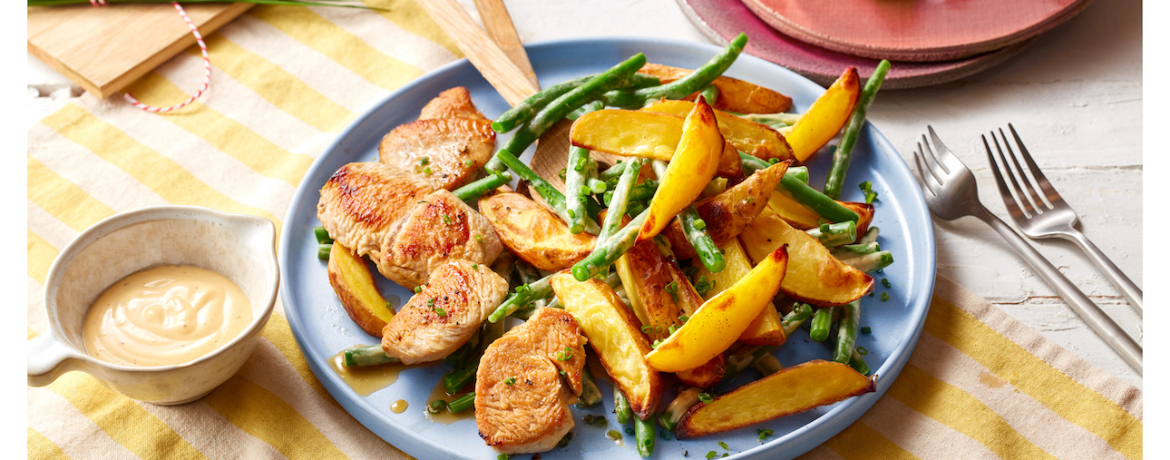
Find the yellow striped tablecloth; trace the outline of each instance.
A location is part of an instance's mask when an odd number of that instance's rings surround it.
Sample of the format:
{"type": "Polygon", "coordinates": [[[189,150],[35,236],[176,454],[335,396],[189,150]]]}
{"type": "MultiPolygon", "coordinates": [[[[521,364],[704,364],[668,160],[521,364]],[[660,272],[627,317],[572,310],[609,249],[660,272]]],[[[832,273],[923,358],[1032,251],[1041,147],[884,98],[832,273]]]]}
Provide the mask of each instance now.
{"type": "MultiPolygon", "coordinates": [[[[27,249],[28,337],[47,331],[42,292],[48,268],[60,250],[85,228],[116,213],[162,204],[197,205],[269,218],[280,228],[293,192],[310,164],[345,126],[392,90],[462,54],[413,1],[369,1],[388,10],[379,12],[339,8],[255,7],[207,39],[214,69],[211,91],[192,106],[164,116],[135,109],[116,97],[104,102],[87,95],[48,116],[28,131],[27,249]]],[[[1137,389],[1096,369],[946,279],[939,279],[923,336],[905,368],[888,393],[857,422],[804,457],[817,459],[926,458],[932,459],[1031,458],[1142,459],[1142,394],[1137,389]]],[[[86,373],[72,372],[45,388],[27,388],[29,458],[404,458],[403,454],[355,422],[328,394],[312,374],[295,343],[279,302],[258,348],[239,374],[202,400],[175,408],[138,403],[106,389],[86,373]]],[[[201,58],[191,49],[143,78],[131,90],[145,103],[164,107],[181,100],[202,82],[201,58]]]]}

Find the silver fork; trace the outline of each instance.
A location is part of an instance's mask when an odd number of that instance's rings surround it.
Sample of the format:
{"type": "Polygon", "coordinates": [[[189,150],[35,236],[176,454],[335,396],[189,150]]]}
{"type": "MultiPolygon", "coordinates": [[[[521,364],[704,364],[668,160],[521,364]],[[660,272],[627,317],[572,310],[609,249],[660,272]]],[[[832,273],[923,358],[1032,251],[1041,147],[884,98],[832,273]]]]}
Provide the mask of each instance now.
{"type": "Polygon", "coordinates": [[[1074,227],[1078,220],[1077,214],[1065,201],[1046,178],[1033,159],[1013,126],[1009,123],[1009,127],[1019,151],[1019,155],[1013,150],[1001,128],[998,139],[992,131],[991,136],[998,155],[998,161],[985,135],[981,136],[996,178],[1000,194],[1013,220],[1022,233],[1031,238],[1043,238],[1058,237],[1076,243],[1105,274],[1116,287],[1120,290],[1141,317],[1143,309],[1143,292],[1081,232],[1074,227]],[[1036,184],[1026,176],[1019,160],[1021,156],[1036,184]],[[1010,191],[1001,171],[1007,175],[1015,194],[1010,191]],[[1005,147],[1009,155],[1003,154],[1005,147]],[[999,144],[1003,139],[1003,149],[999,144]],[[1007,159],[1008,155],[1011,159],[1011,165],[1007,159]],[[1043,200],[1038,189],[1043,192],[1043,200]]]}
{"type": "Polygon", "coordinates": [[[918,178],[928,207],[935,216],[948,221],[967,216],[979,218],[997,231],[1094,331],[1132,367],[1141,375],[1143,350],[1130,336],[1039,253],[1003,221],[991,213],[978,199],[977,184],[973,174],[942,142],[931,126],[927,126],[933,145],[933,149],[924,135],[915,154],[915,160],[919,173],[918,178]]]}

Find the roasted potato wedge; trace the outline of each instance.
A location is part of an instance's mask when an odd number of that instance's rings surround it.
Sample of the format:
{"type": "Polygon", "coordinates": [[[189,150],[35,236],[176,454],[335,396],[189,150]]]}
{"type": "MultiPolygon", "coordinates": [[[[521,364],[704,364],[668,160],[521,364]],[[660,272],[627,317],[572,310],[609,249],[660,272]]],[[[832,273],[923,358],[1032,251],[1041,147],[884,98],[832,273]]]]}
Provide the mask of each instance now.
{"type": "MultiPolygon", "coordinates": [[[[695,204],[696,210],[707,226],[707,232],[717,245],[735,239],[767,205],[767,201],[783,177],[790,162],[786,161],[778,163],[760,171],[725,191],[701,200],[695,204]]],[[[677,258],[686,260],[696,255],[694,249],[686,238],[680,222],[676,219],[672,221],[668,229],[664,234],[670,242],[677,258]]]]}
{"type": "Polygon", "coordinates": [[[494,155],[495,133],[491,128],[491,121],[486,119],[442,118],[418,120],[400,125],[385,135],[379,146],[379,161],[419,174],[435,187],[453,190],[472,179],[476,173],[494,155]]]}
{"type": "Polygon", "coordinates": [[[786,194],[773,190],[768,201],[768,208],[775,213],[782,219],[795,228],[806,230],[818,227],[821,220],[820,216],[815,212],[795,200],[786,194]]]}
{"type": "MultiPolygon", "coordinates": [[[[729,288],[751,271],[752,267],[751,261],[738,239],[734,238],[718,246],[723,252],[726,267],[718,273],[711,273],[702,264],[697,264],[696,283],[707,283],[704,298],[709,299],[729,288]]],[[[768,305],[740,336],[739,342],[755,345],[771,345],[778,346],[784,343],[786,339],[778,312],[773,305],[768,305]]]]}
{"type": "Polygon", "coordinates": [[[487,118],[478,111],[471,99],[469,91],[464,87],[454,87],[442,92],[424,106],[419,115],[419,119],[463,118],[487,120],[487,118]]]}
{"type": "Polygon", "coordinates": [[[629,400],[632,410],[640,418],[645,420],[656,412],[663,388],[661,378],[657,372],[648,365],[644,357],[651,349],[650,344],[639,330],[638,322],[633,313],[607,284],[595,279],[579,282],[570,273],[562,272],[552,276],[550,283],[565,309],[576,319],[588,341],[612,379],[629,400]]]}
{"type": "Polygon", "coordinates": [[[797,121],[785,136],[798,162],[804,162],[839,133],[849,119],[860,92],[860,81],[855,67],[849,67],[809,108],[797,121]]]}
{"type": "Polygon", "coordinates": [[[858,395],[875,391],[875,381],[853,370],[847,365],[831,361],[814,360],[786,368],[716,398],[710,403],[699,403],[684,413],[677,426],[676,433],[680,439],[698,437],[732,430],[830,404],[858,395]]]}
{"type": "MultiPolygon", "coordinates": [[[[739,150],[757,157],[767,160],[773,158],[783,161],[794,158],[792,151],[784,136],[770,127],[721,111],[714,111],[716,116],[721,134],[739,150]]],[[[695,104],[689,101],[663,100],[641,109],[647,112],[658,112],[676,115],[686,115],[695,104]]]]}
{"type": "Polygon", "coordinates": [[[706,301],[684,325],[646,356],[646,361],[655,369],[665,372],[676,372],[697,367],[730,347],[764,308],[771,308],[771,300],[779,289],[782,281],[785,277],[788,258],[786,248],[779,247],[760,262],[745,276],[728,289],[706,301]]]}
{"type": "MultiPolygon", "coordinates": [[[[588,113],[577,119],[570,130],[570,141],[575,146],[602,153],[629,157],[634,156],[665,161],[671,160],[681,139],[684,118],[678,115],[628,110],[605,109],[588,113]]],[[[742,178],[742,163],[734,144],[725,143],[716,171],[716,175],[733,179],[742,178]]]]}
{"type": "Polygon", "coordinates": [[[382,337],[382,330],[394,315],[393,307],[381,295],[376,286],[370,270],[365,260],[338,242],[334,242],[330,251],[327,269],[329,281],[342,305],[352,320],[364,331],[374,337],[382,337]]]}
{"type": "Polygon", "coordinates": [[[839,306],[857,299],[871,290],[874,282],[872,277],[839,261],[817,240],[802,230],[794,228],[769,209],[765,209],[739,237],[749,256],[756,261],[762,260],[777,248],[787,244],[791,257],[780,290],[793,299],[824,307],[839,306]]]}
{"type": "Polygon", "coordinates": [[[845,202],[837,201],[843,206],[855,212],[859,215],[859,219],[856,224],[857,228],[857,236],[864,235],[872,222],[875,213],[873,204],[853,202],[845,202]]]}
{"type": "MultiPolygon", "coordinates": [[[[792,106],[791,98],[773,90],[734,78],[721,76],[712,83],[719,91],[719,97],[712,105],[714,109],[741,113],[770,113],[787,112],[792,106]]],[[[690,74],[693,70],[651,63],[647,63],[637,72],[657,77],[664,84],[672,82],[690,74]]],[[[698,93],[688,96],[686,100],[694,100],[698,93]]]]}
{"type": "MultiPolygon", "coordinates": [[[[663,255],[651,239],[638,242],[614,264],[621,279],[632,309],[650,340],[661,340],[670,336],[669,328],[682,326],[681,315],[691,316],[702,305],[703,301],[677,264],[663,255]]],[[[684,384],[701,388],[709,388],[720,382],[723,375],[723,356],[719,355],[697,368],[678,372],[677,376],[684,384]]]]}
{"type": "Polygon", "coordinates": [[[479,201],[480,213],[490,221],[500,239],[509,250],[536,268],[547,271],[558,271],[569,267],[589,254],[596,244],[596,237],[587,233],[572,234],[566,224],[546,208],[519,193],[507,192],[481,197],[479,201]]]}
{"type": "Polygon", "coordinates": [[[659,180],[660,184],[649,204],[646,217],[637,239],[646,239],[655,236],[663,230],[678,213],[692,203],[714,176],[724,148],[724,139],[719,131],[713,110],[700,98],[687,115],[682,128],[682,135],[675,152],[663,175],[659,180]]]}

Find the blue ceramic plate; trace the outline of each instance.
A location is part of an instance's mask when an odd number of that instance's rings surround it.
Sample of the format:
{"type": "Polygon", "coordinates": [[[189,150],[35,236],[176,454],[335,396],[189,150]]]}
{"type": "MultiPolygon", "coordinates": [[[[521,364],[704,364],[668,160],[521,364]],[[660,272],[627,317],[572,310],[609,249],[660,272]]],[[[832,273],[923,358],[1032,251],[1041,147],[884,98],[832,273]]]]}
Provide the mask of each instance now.
{"type": "MultiPolygon", "coordinates": [[[[395,384],[364,397],[351,390],[329,367],[328,359],[342,349],[358,343],[375,344],[377,340],[361,331],[345,314],[328,282],[325,263],[317,258],[317,246],[311,229],[319,224],[315,214],[319,190],[337,168],[354,161],[377,161],[377,147],[383,135],[397,125],[414,120],[424,104],[441,91],[454,86],[467,86],[478,109],[493,119],[509,107],[465,59],[432,72],[397,91],[354,122],[312,165],[291,203],[282,234],[280,254],[282,302],[293,333],[314,374],[350,414],[379,436],[407,453],[421,459],[489,459],[497,457],[479,438],[473,417],[447,425],[429,421],[422,411],[432,390],[449,368],[445,363],[403,370],[395,384]],[[410,404],[406,413],[393,414],[389,407],[401,398],[410,404]]],[[[875,225],[881,228],[880,245],[893,253],[896,263],[877,275],[876,296],[864,299],[862,325],[873,331],[859,337],[859,345],[868,350],[868,364],[878,377],[877,391],[804,413],[717,435],[684,441],[657,439],[655,458],[702,458],[708,451],[729,452],[736,459],[792,458],[813,448],[853,423],[889,388],[912,352],[922,329],[934,283],[935,259],[931,222],[920,191],[902,158],[879,132],[869,125],[858,141],[848,183],[872,182],[877,195],[875,225]],[[765,442],[758,441],[757,428],[771,429],[776,434],[765,442]],[[882,287],[881,278],[888,279],[891,288],[882,287]],[[718,446],[718,440],[727,443],[729,451],[718,446]],[[883,292],[889,295],[888,301],[879,300],[883,292]]],[[[559,41],[528,46],[529,56],[543,86],[605,69],[639,52],[645,53],[649,61],[694,69],[721,50],[713,45],[638,38],[559,41]]],[[[620,445],[605,438],[606,429],[618,428],[612,416],[612,401],[607,396],[600,407],[572,410],[576,419],[575,437],[569,445],[541,455],[545,459],[638,459],[631,434],[620,445]],[[609,417],[609,427],[604,429],[583,424],[585,414],[609,417]]],[[[798,111],[804,111],[824,89],[797,74],[744,53],[725,74],[772,88],[792,97],[798,111]]],[[[780,362],[790,365],[814,359],[831,359],[830,347],[809,340],[805,331],[798,331],[776,352],[780,362]]],[[[412,294],[400,286],[380,280],[382,292],[397,308],[412,294]]],[[[830,158],[822,152],[810,165],[812,184],[823,184],[830,158]]],[[[862,202],[862,193],[851,184],[843,198],[862,202]]],[[[599,379],[604,396],[613,394],[607,379],[599,379]]]]}

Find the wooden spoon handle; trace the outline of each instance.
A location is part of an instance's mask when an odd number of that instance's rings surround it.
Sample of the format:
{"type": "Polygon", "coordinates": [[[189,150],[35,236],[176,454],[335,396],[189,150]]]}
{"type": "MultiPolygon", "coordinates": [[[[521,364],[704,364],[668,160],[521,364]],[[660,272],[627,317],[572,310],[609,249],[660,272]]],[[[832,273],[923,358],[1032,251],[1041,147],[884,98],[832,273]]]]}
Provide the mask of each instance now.
{"type": "Polygon", "coordinates": [[[468,14],[455,0],[422,0],[418,3],[453,40],[470,61],[509,104],[515,105],[540,89],[525,76],[523,72],[509,59],[507,55],[468,14]]]}
{"type": "Polygon", "coordinates": [[[534,86],[541,87],[505,5],[502,0],[475,0],[475,4],[487,33],[534,86]]]}

